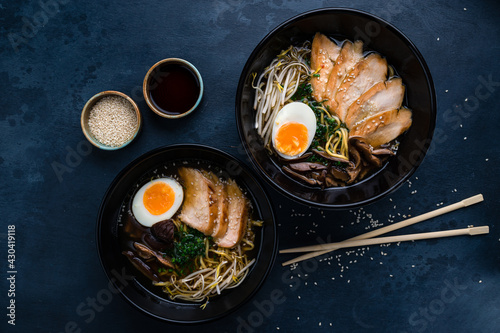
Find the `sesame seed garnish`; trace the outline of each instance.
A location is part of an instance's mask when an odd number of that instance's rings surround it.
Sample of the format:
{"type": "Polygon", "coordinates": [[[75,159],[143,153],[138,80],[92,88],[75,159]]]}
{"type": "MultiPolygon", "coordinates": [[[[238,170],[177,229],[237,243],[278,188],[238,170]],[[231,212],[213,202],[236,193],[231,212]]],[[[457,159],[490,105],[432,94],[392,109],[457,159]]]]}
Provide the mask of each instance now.
{"type": "Polygon", "coordinates": [[[112,147],[116,147],[120,146],[132,138],[138,125],[138,122],[133,105],[129,101],[122,97],[118,96],[107,96],[98,101],[92,108],[89,114],[89,120],[88,122],[90,130],[95,139],[105,145],[112,147]]]}

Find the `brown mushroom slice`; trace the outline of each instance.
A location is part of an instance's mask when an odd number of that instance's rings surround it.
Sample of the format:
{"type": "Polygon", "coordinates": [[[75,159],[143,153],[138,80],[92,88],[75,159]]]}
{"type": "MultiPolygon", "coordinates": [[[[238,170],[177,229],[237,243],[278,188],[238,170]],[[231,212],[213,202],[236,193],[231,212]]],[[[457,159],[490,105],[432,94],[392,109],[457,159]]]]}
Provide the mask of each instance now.
{"type": "Polygon", "coordinates": [[[296,179],[301,180],[311,185],[320,185],[316,179],[309,178],[304,175],[301,174],[292,170],[288,167],[287,166],[283,166],[282,169],[283,171],[291,176],[296,179]]]}
{"type": "Polygon", "coordinates": [[[137,242],[134,242],[134,246],[142,258],[142,254],[147,255],[154,256],[163,266],[174,268],[174,266],[170,259],[166,256],[165,256],[158,252],[151,249],[144,245],[137,242]]]}
{"type": "Polygon", "coordinates": [[[377,83],[385,81],[387,76],[387,61],[378,54],[376,53],[372,53],[362,60],[358,62],[350,72],[346,75],[335,96],[337,104],[336,113],[342,121],[346,120],[348,108],[364,93],[377,83]]]}
{"type": "Polygon", "coordinates": [[[328,175],[325,178],[325,183],[327,187],[331,187],[336,186],[334,187],[343,186],[345,185],[344,182],[337,179],[328,175]]]}
{"type": "Polygon", "coordinates": [[[288,164],[288,167],[293,170],[299,172],[305,172],[319,170],[324,170],[328,167],[320,163],[310,162],[299,162],[297,163],[292,163],[288,164]]]}
{"type": "Polygon", "coordinates": [[[401,106],[403,101],[405,89],[401,78],[393,78],[387,81],[378,83],[373,86],[350,105],[347,111],[347,116],[345,120],[347,127],[351,129],[359,122],[368,117],[390,110],[399,109],[401,106]]]}
{"type": "Polygon", "coordinates": [[[172,247],[173,243],[168,244],[158,239],[151,233],[147,233],[145,232],[141,238],[143,243],[145,244],[156,251],[164,251],[172,247]]]}
{"type": "Polygon", "coordinates": [[[333,176],[333,178],[343,181],[348,181],[350,178],[349,174],[345,171],[338,168],[334,166],[331,166],[329,170],[331,175],[333,176]]]}
{"type": "Polygon", "coordinates": [[[350,136],[360,136],[364,138],[364,140],[374,148],[377,148],[382,145],[395,139],[407,130],[412,125],[412,112],[406,108],[402,108],[398,110],[392,110],[377,114],[371,117],[365,118],[362,122],[351,129],[350,136]]]}
{"type": "Polygon", "coordinates": [[[328,99],[325,104],[329,109],[330,111],[334,112],[337,108],[337,104],[335,97],[339,88],[347,73],[350,72],[356,63],[363,59],[363,44],[360,40],[353,43],[349,41],[345,41],[342,46],[342,48],[334,66],[329,77],[324,98],[328,99]]]}
{"type": "Polygon", "coordinates": [[[349,147],[349,153],[353,161],[353,164],[347,168],[346,167],[346,171],[350,177],[350,179],[346,182],[349,184],[353,183],[356,179],[357,178],[362,167],[362,160],[360,154],[357,150],[356,148],[351,145],[349,147]]]}
{"type": "Polygon", "coordinates": [[[376,156],[372,154],[372,149],[369,144],[368,144],[360,137],[350,137],[349,139],[349,143],[350,145],[354,145],[364,160],[365,161],[369,164],[379,167],[383,164],[382,163],[381,159],[376,156]]]}
{"type": "Polygon", "coordinates": [[[318,101],[322,101],[325,97],[325,93],[328,80],[340,51],[341,48],[334,42],[326,36],[320,33],[316,33],[311,46],[311,69],[317,75],[312,77],[310,82],[313,90],[313,97],[318,101]]]}
{"type": "Polygon", "coordinates": [[[140,259],[137,257],[135,255],[132,251],[123,251],[122,254],[126,256],[132,264],[135,267],[142,273],[151,280],[155,282],[160,282],[160,279],[149,266],[140,259]]]}
{"type": "Polygon", "coordinates": [[[163,242],[170,245],[173,244],[174,238],[175,225],[173,221],[171,219],[167,219],[169,220],[161,221],[156,223],[151,227],[151,231],[154,237],[163,242]]]}
{"type": "Polygon", "coordinates": [[[143,259],[148,260],[154,257],[156,257],[153,250],[142,244],[135,242],[134,243],[134,247],[137,251],[138,256],[139,256],[143,259]]]}
{"type": "Polygon", "coordinates": [[[325,178],[327,173],[326,170],[321,171],[323,172],[312,172],[309,174],[309,178],[316,180],[317,184],[320,185],[324,185],[324,178],[325,178]]]}

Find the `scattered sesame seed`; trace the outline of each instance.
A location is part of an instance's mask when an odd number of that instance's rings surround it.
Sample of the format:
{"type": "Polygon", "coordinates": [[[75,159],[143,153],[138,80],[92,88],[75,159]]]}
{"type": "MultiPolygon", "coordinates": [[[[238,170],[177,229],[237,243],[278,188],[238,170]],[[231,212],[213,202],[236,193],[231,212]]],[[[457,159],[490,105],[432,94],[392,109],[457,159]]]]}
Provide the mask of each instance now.
{"type": "Polygon", "coordinates": [[[467,140],[467,137],[464,137],[464,140],[467,140]]]}
{"type": "Polygon", "coordinates": [[[445,90],[445,93],[448,93],[449,90],[445,90]]]}
{"type": "Polygon", "coordinates": [[[437,40],[438,41],[441,39],[438,37],[437,40]]]}

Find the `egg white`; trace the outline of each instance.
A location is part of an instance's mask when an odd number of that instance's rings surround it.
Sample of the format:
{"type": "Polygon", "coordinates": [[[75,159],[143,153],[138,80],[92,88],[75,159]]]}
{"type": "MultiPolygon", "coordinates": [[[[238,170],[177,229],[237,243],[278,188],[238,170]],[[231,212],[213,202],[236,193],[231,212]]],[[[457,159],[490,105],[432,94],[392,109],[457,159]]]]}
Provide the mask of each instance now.
{"type": "Polygon", "coordinates": [[[182,186],[175,180],[171,178],[158,178],[145,184],[138,190],[133,199],[132,206],[132,213],[139,223],[146,227],[151,227],[155,223],[171,218],[175,214],[182,204],[184,196],[182,186]],[[159,215],[154,215],[150,213],[144,205],[143,199],[146,189],[157,182],[162,182],[171,187],[175,194],[174,202],[171,208],[164,213],[159,215]]]}
{"type": "Polygon", "coordinates": [[[313,110],[307,105],[301,102],[293,102],[284,106],[278,113],[273,124],[272,135],[272,143],[277,154],[286,159],[290,159],[300,157],[310,146],[316,133],[316,118],[313,110]],[[280,127],[289,122],[294,122],[302,124],[307,128],[308,138],[308,143],[306,148],[301,152],[295,155],[287,155],[279,152],[275,145],[277,132],[280,127]]]}

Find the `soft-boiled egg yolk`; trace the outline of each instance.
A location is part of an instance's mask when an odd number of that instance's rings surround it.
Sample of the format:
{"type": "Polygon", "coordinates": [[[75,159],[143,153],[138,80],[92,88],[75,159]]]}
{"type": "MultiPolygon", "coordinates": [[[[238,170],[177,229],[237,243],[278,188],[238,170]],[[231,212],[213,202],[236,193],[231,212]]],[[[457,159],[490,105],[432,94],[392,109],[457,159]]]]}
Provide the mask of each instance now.
{"type": "Polygon", "coordinates": [[[182,186],[175,180],[171,178],[158,178],[143,185],[136,193],[133,199],[132,206],[132,212],[137,221],[144,226],[151,227],[153,224],[170,218],[178,211],[182,204],[184,196],[182,186]]]}
{"type": "Polygon", "coordinates": [[[144,205],[149,212],[154,215],[159,215],[164,213],[171,208],[175,200],[175,193],[172,187],[162,182],[157,182],[147,188],[145,192],[143,197],[143,201],[144,205]]]}
{"type": "Polygon", "coordinates": [[[280,152],[287,155],[291,156],[299,154],[306,150],[308,147],[308,132],[307,127],[303,124],[295,122],[289,122],[282,125],[277,131],[275,139],[275,148],[280,152]]]}
{"type": "Polygon", "coordinates": [[[297,158],[307,151],[311,144],[316,131],[316,117],[313,110],[306,104],[299,102],[292,102],[284,106],[277,114],[274,121],[271,135],[272,139],[272,144],[277,154],[286,159],[297,158]]]}

